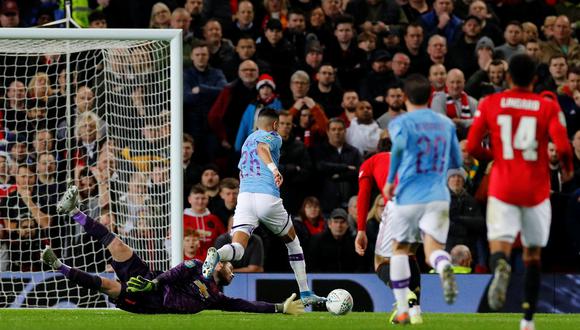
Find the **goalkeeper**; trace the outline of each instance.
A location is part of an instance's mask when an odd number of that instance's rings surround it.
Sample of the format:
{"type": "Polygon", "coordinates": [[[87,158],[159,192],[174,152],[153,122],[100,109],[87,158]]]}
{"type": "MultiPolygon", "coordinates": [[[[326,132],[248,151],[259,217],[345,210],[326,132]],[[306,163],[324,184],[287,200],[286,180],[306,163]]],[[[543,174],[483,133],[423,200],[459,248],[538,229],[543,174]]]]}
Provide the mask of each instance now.
{"type": "Polygon", "coordinates": [[[116,281],[90,274],[62,263],[56,256],[51,248],[47,247],[42,254],[42,260],[72,282],[82,287],[100,291],[108,295],[113,303],[120,309],[135,313],[151,314],[172,313],[184,313],[193,314],[207,309],[242,312],[300,314],[304,313],[304,306],[300,300],[294,300],[297,294],[292,294],[285,302],[278,304],[263,302],[254,302],[225,296],[219,289],[217,285],[228,285],[234,277],[232,263],[219,263],[209,280],[203,277],[201,271],[202,262],[197,260],[187,261],[161,274],[152,272],[146,264],[124,243],[104,226],[86,215],[77,208],[78,190],[76,186],[71,186],[56,207],[59,213],[67,213],[77,222],[83,226],[87,234],[107,247],[113,258],[112,266],[119,280],[116,281]]]}

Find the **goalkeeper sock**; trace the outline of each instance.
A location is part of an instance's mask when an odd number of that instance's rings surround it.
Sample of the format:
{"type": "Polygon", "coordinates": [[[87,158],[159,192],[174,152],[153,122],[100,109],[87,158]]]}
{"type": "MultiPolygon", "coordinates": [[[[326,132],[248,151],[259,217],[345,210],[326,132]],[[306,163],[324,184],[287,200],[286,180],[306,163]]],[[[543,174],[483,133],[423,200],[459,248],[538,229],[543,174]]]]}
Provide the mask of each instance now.
{"type": "Polygon", "coordinates": [[[82,225],[87,234],[100,243],[105,247],[106,247],[114,240],[116,236],[112,233],[103,225],[97,221],[93,219],[84,213],[80,211],[72,216],[73,220],[82,225]]]}
{"type": "Polygon", "coordinates": [[[285,244],[288,250],[288,257],[290,265],[294,273],[297,282],[299,287],[300,292],[310,291],[307,280],[305,261],[303,251],[298,236],[296,236],[293,241],[285,244]]]}
{"type": "Polygon", "coordinates": [[[524,301],[522,307],[524,311],[524,320],[531,321],[535,312],[538,298],[541,278],[540,269],[540,261],[533,261],[525,264],[524,295],[524,301]]]}
{"type": "Polygon", "coordinates": [[[385,262],[385,263],[380,264],[376,272],[379,279],[385,283],[388,287],[392,289],[392,287],[390,279],[390,264],[385,262]]]}
{"type": "Polygon", "coordinates": [[[72,282],[84,288],[95,290],[101,290],[102,281],[100,277],[96,275],[92,275],[86,272],[80,270],[76,268],[69,268],[68,273],[64,275],[72,282]]]}
{"type": "Polygon", "coordinates": [[[416,305],[420,304],[420,294],[421,272],[417,260],[416,256],[412,255],[410,256],[409,257],[409,263],[411,274],[409,289],[417,296],[417,300],[416,305]]]}
{"type": "Polygon", "coordinates": [[[408,312],[409,308],[407,298],[407,294],[410,281],[411,273],[410,269],[407,255],[395,255],[391,257],[390,272],[390,277],[392,285],[395,298],[397,302],[397,307],[398,313],[408,312]]]}
{"type": "Polygon", "coordinates": [[[220,257],[220,261],[237,261],[241,260],[244,254],[245,250],[243,246],[239,243],[235,242],[233,243],[224,245],[217,251],[220,257]]]}

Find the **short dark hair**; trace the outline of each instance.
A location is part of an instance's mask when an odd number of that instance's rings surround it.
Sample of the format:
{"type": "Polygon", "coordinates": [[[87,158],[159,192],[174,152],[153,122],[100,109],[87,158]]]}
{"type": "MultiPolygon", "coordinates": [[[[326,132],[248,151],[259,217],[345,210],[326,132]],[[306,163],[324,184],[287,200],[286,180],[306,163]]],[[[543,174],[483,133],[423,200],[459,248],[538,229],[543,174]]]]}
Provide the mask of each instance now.
{"type": "Polygon", "coordinates": [[[220,189],[220,191],[225,188],[230,189],[239,189],[240,185],[239,181],[237,179],[229,177],[230,178],[226,178],[222,179],[219,185],[220,189]]]}
{"type": "Polygon", "coordinates": [[[548,66],[551,65],[552,61],[555,59],[564,58],[567,64],[568,62],[567,57],[563,54],[562,53],[558,53],[551,56],[550,57],[548,61],[548,66]]]}
{"type": "Polygon", "coordinates": [[[342,118],[336,117],[332,117],[334,118],[329,119],[327,126],[327,129],[329,129],[331,124],[333,123],[337,123],[342,125],[345,129],[346,128],[346,124],[344,120],[342,118]]]}
{"type": "Polygon", "coordinates": [[[194,144],[194,139],[191,135],[187,133],[183,133],[183,143],[187,143],[188,142],[192,144],[193,146],[194,144]]]}
{"type": "Polygon", "coordinates": [[[335,30],[337,29],[339,24],[349,24],[354,28],[355,23],[354,19],[351,15],[345,14],[346,15],[342,15],[336,18],[335,23],[335,30]]]}
{"type": "Polygon", "coordinates": [[[580,67],[576,66],[571,66],[572,67],[569,67],[567,72],[567,76],[568,78],[570,74],[580,75],[580,67]]]}
{"type": "Polygon", "coordinates": [[[409,28],[419,28],[423,29],[423,26],[419,23],[414,22],[409,24],[405,27],[404,37],[405,36],[408,34],[409,30],[409,28]]]}
{"type": "Polygon", "coordinates": [[[263,109],[259,112],[258,118],[262,117],[266,117],[271,119],[273,120],[277,120],[279,119],[279,115],[277,111],[271,108],[267,107],[263,109]]]}
{"type": "Polygon", "coordinates": [[[509,25],[513,25],[519,27],[522,31],[523,29],[523,27],[521,22],[516,20],[512,20],[507,23],[505,27],[507,28],[509,25]]]}
{"type": "MultiPolygon", "coordinates": [[[[489,66],[503,66],[503,61],[499,59],[494,59],[490,62],[489,66]]],[[[489,71],[489,68],[488,69],[489,71]]]]}
{"type": "Polygon", "coordinates": [[[508,71],[511,77],[512,81],[516,86],[523,87],[529,86],[533,81],[536,74],[536,63],[529,55],[525,54],[518,54],[511,57],[509,64],[508,71]]]}
{"type": "Polygon", "coordinates": [[[193,185],[190,191],[190,195],[193,194],[204,194],[206,193],[206,189],[203,185],[199,184],[193,185]]]}
{"type": "Polygon", "coordinates": [[[102,20],[106,20],[106,17],[104,13],[100,10],[96,10],[91,12],[88,18],[90,24],[91,22],[102,20]]]}
{"type": "Polygon", "coordinates": [[[287,15],[288,19],[291,15],[296,15],[303,16],[306,20],[306,13],[302,10],[299,8],[294,8],[289,10],[287,15]]]}
{"type": "Polygon", "coordinates": [[[208,49],[209,51],[209,48],[208,43],[203,40],[196,40],[192,42],[192,52],[195,49],[200,48],[204,48],[204,47],[208,49]]]}
{"type": "Polygon", "coordinates": [[[415,73],[406,78],[404,84],[404,92],[408,99],[411,104],[416,105],[422,105],[427,104],[431,95],[431,85],[428,79],[422,75],[415,73]]]}

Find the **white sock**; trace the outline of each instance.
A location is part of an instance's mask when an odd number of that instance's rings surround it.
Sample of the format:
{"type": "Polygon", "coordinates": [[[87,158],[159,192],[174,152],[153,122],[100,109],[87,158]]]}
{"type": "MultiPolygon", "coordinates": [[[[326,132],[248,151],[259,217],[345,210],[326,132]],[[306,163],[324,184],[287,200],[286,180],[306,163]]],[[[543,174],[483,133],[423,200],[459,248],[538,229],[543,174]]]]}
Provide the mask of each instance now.
{"type": "Polygon", "coordinates": [[[220,261],[240,261],[244,254],[244,247],[239,243],[235,242],[233,243],[224,245],[217,251],[220,256],[220,261]]]}
{"type": "Polygon", "coordinates": [[[293,241],[285,244],[288,250],[288,256],[290,265],[293,270],[295,277],[299,287],[300,292],[310,291],[308,284],[304,257],[303,250],[300,244],[298,237],[296,236],[293,241]]]}
{"type": "Polygon", "coordinates": [[[407,312],[409,309],[407,298],[408,288],[410,280],[411,274],[407,255],[394,255],[390,260],[390,277],[392,285],[395,298],[397,302],[397,309],[399,313],[407,312]]]}
{"type": "Polygon", "coordinates": [[[446,251],[442,250],[434,250],[429,257],[429,261],[431,265],[435,270],[437,273],[441,275],[443,271],[446,266],[451,264],[450,260],[452,260],[450,256],[446,251]]]}

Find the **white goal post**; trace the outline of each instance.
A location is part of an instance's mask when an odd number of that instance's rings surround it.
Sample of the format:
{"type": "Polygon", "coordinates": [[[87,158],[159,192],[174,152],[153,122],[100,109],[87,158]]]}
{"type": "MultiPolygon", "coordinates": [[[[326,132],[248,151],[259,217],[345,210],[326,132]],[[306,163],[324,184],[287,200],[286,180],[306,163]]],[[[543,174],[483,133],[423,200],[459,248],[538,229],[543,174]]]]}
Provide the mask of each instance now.
{"type": "MultiPolygon", "coordinates": [[[[167,266],[175,266],[182,261],[183,214],[182,115],[183,76],[182,31],[172,29],[159,30],[149,29],[64,29],[42,28],[2,28],[0,32],[0,66],[2,83],[1,90],[8,90],[10,81],[23,80],[27,95],[36,85],[30,79],[36,71],[27,64],[50,67],[50,55],[60,56],[57,75],[46,79],[51,81],[51,90],[63,76],[60,104],[54,108],[63,109],[54,121],[46,120],[41,129],[65,133],[66,144],[61,144],[60,154],[66,154],[66,180],[69,185],[76,174],[71,168],[74,146],[70,141],[80,136],[79,119],[90,119],[81,112],[76,113],[75,92],[70,88],[73,84],[80,89],[82,79],[93,82],[94,86],[93,97],[100,102],[101,119],[95,130],[100,132],[121,131],[125,128],[133,130],[129,136],[111,134],[111,140],[140,144],[139,137],[146,134],[153,135],[150,145],[165,153],[163,159],[152,159],[131,154],[129,158],[134,172],[142,171],[141,166],[147,167],[147,181],[154,176],[151,167],[158,166],[169,171],[168,183],[162,193],[167,194],[166,198],[159,202],[155,211],[163,210],[166,221],[161,225],[171,238],[163,237],[164,243],[155,247],[156,251],[164,248],[167,266]],[[113,77],[116,70],[132,58],[136,58],[142,52],[147,54],[142,56],[143,61],[132,66],[146,68],[150,73],[141,77],[135,68],[122,82],[113,77]],[[144,115],[137,121],[131,111],[137,102],[144,115]],[[132,90],[139,89],[139,95],[127,94],[127,86],[132,90]],[[40,64],[35,60],[46,55],[49,60],[40,64]],[[81,73],[81,67],[86,68],[91,64],[95,67],[81,73]],[[158,132],[169,130],[169,137],[158,132]],[[64,121],[65,128],[55,126],[64,121]],[[95,78],[96,70],[103,77],[95,78]],[[151,165],[161,161],[162,165],[151,165]],[[14,59],[11,63],[6,58],[14,59]]],[[[36,103],[23,107],[26,114],[26,123],[30,124],[28,111],[42,107],[50,113],[47,98],[40,102],[35,97],[36,103]]],[[[10,150],[17,140],[7,142],[3,134],[0,143],[0,157],[9,158],[10,150]]],[[[2,131],[6,129],[6,124],[17,127],[21,121],[7,116],[3,105],[2,131]]],[[[25,126],[29,146],[35,143],[38,126],[25,126]]],[[[119,195],[124,194],[133,180],[132,172],[128,172],[123,191],[118,191],[119,195]]],[[[119,150],[125,156],[135,150],[119,150]]],[[[155,195],[156,190],[147,190],[149,197],[155,195]]],[[[131,202],[126,202],[125,209],[131,209],[131,202]]],[[[142,185],[151,188],[151,180],[142,185]]],[[[140,237],[141,241],[147,242],[147,237],[140,237]]],[[[9,102],[7,95],[1,102],[9,102]]],[[[146,215],[152,218],[157,215],[152,213],[146,215]]],[[[152,262],[158,254],[152,253],[152,262]]],[[[165,270],[163,265],[156,270],[165,270]]],[[[0,256],[3,248],[0,243],[0,256]]]]}

